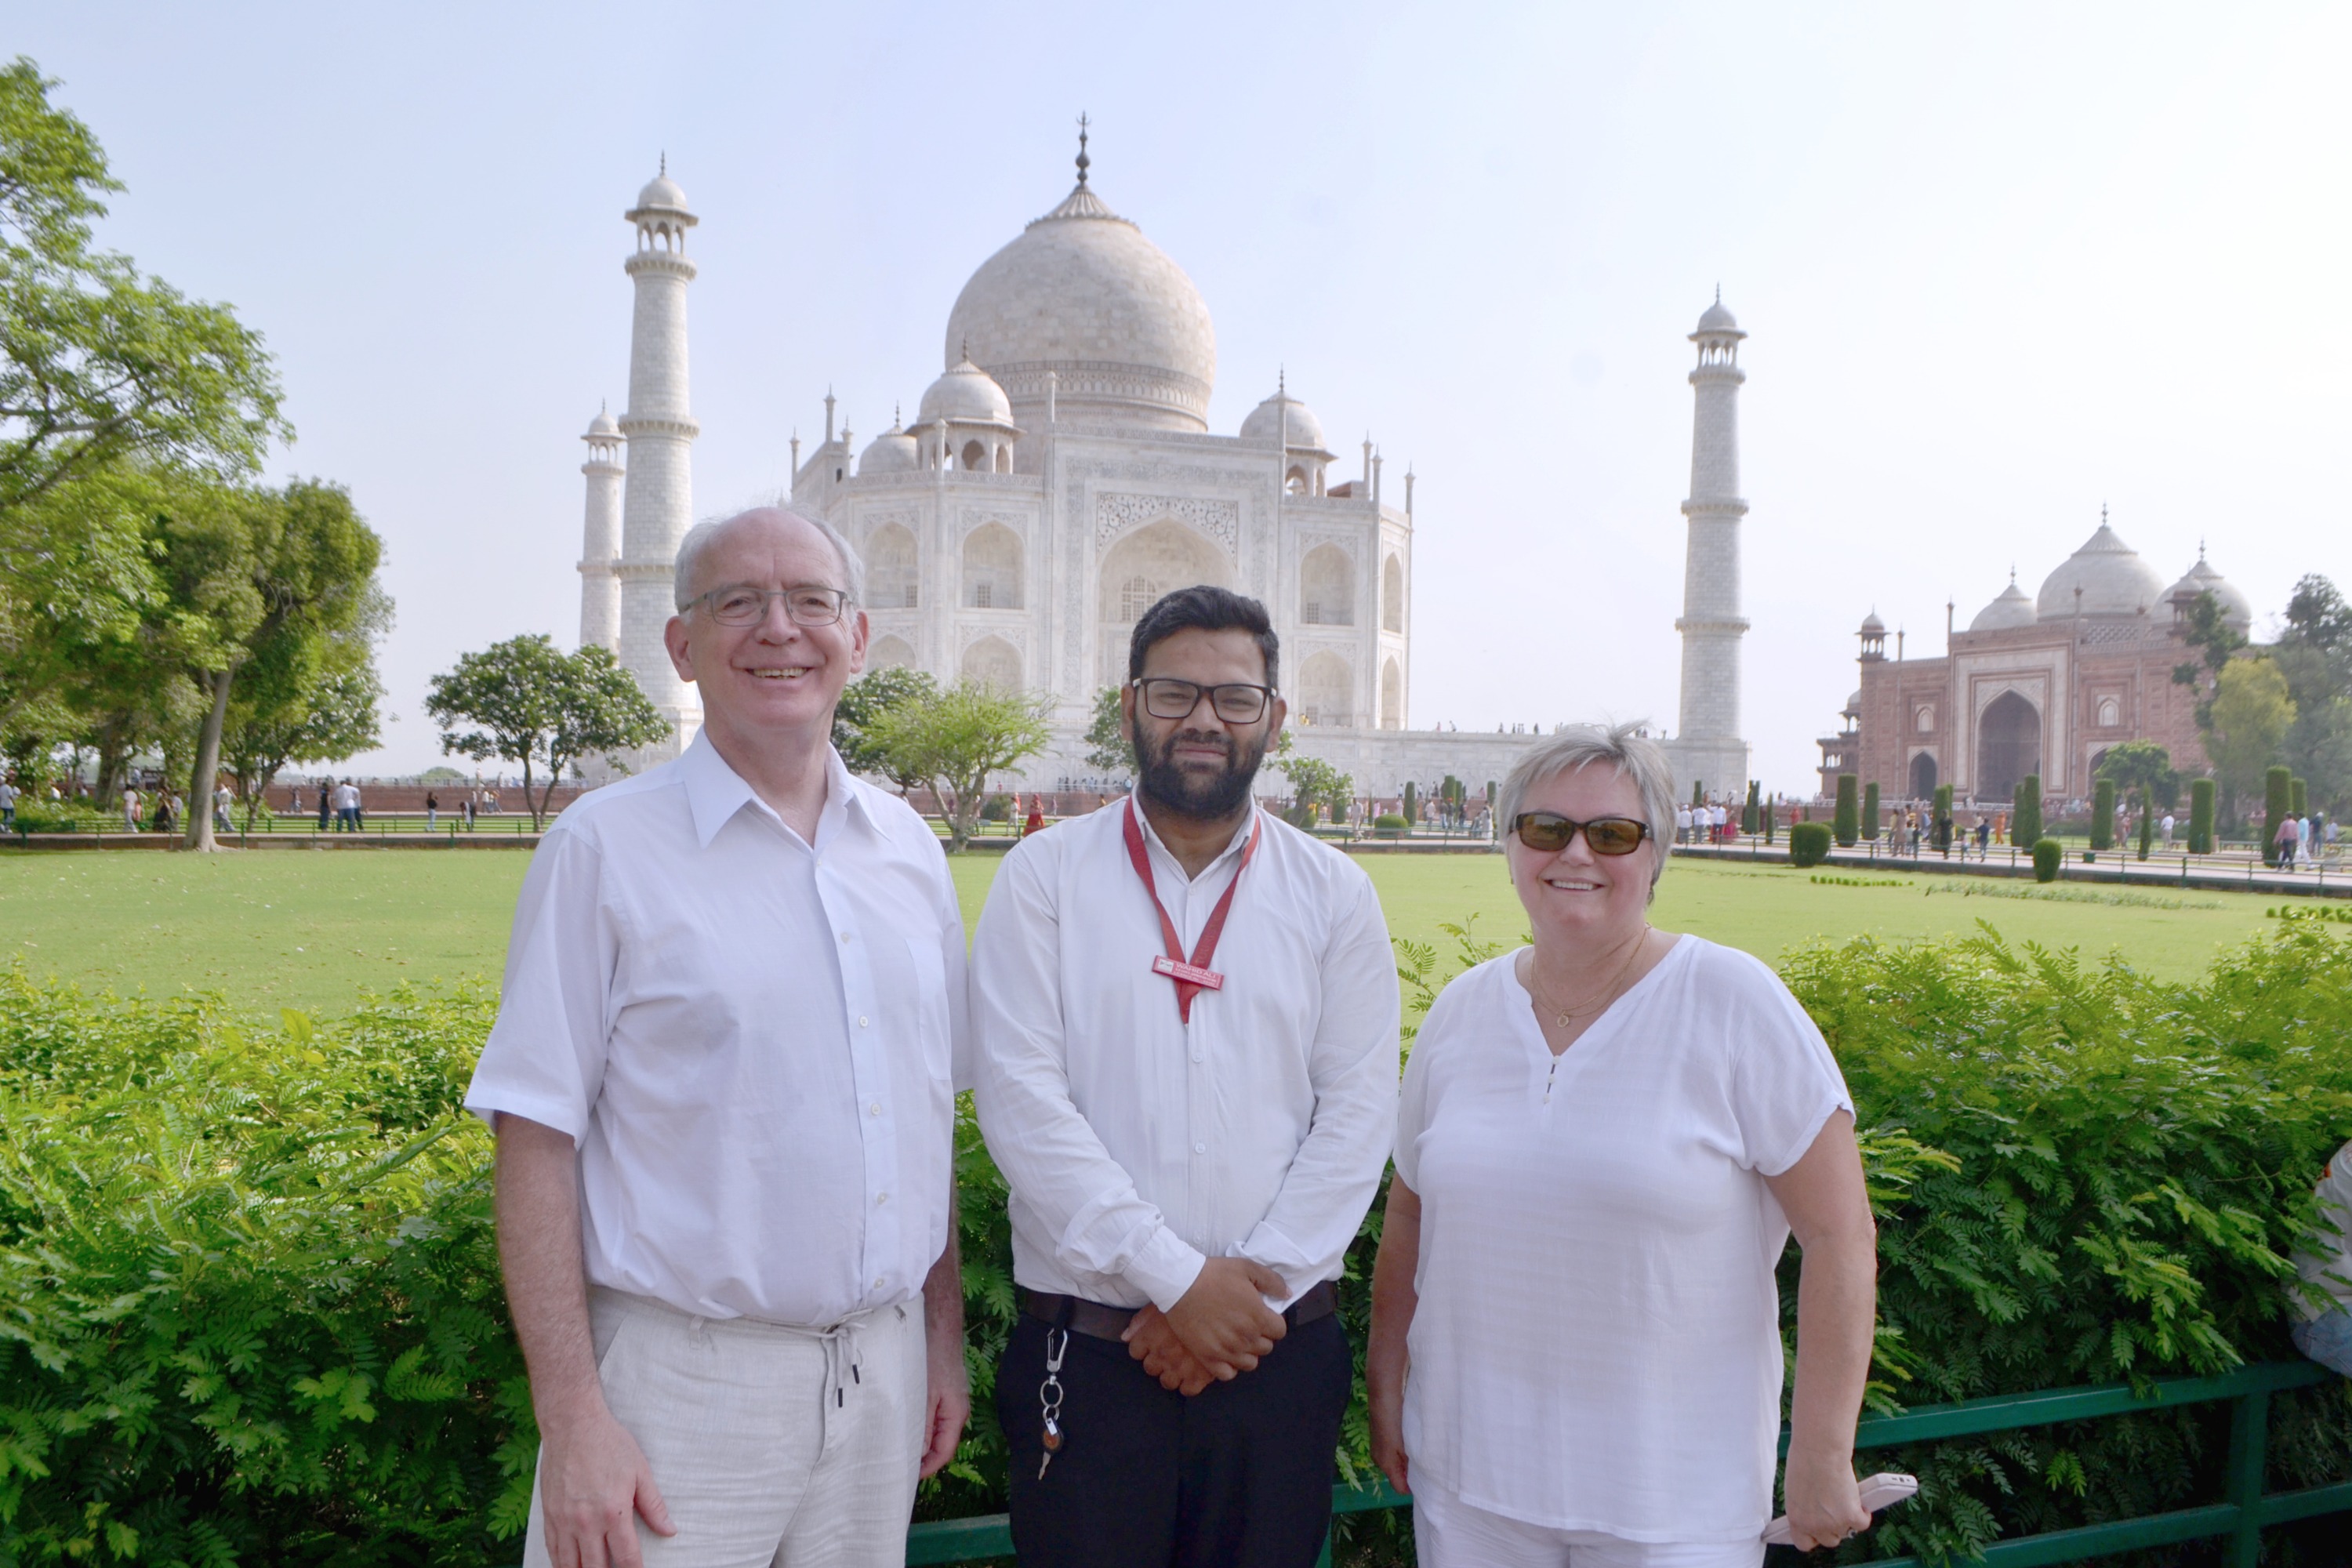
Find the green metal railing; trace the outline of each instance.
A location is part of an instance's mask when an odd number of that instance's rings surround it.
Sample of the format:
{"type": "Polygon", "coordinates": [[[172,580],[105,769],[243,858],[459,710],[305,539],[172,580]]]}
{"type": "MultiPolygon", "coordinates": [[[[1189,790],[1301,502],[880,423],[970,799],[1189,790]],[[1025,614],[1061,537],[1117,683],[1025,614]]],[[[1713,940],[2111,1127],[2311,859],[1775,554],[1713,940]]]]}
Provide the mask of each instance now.
{"type": "MultiPolygon", "coordinates": [[[[2131,1550],[2217,1537],[2228,1538],[2223,1561],[2231,1568],[2256,1568],[2263,1527],[2352,1510],[2352,1479],[2282,1494],[2263,1492],[2270,1397],[2275,1393],[2330,1381],[2335,1374],[2313,1363],[2256,1364],[2216,1376],[2158,1381],[2143,1395],[2126,1384],[2043,1391],[1928,1406],[1863,1420],[1856,1434],[1857,1451],[2227,1400],[2233,1404],[2221,1503],[2000,1542],[1986,1547],[1982,1561],[1991,1568],[2042,1568],[2131,1550]]],[[[964,1563],[1013,1555],[1008,1517],[1001,1514],[916,1524],[909,1532],[906,1561],[909,1565],[964,1563]]],[[[1335,1487],[1334,1513],[1354,1513],[1408,1507],[1412,1501],[1376,1479],[1367,1488],[1335,1487]]],[[[1876,1560],[1871,1568],[1920,1568],[1917,1557],[1876,1560]]],[[[1328,1567],[1331,1556],[1328,1542],[1320,1563],[1328,1567]]]]}

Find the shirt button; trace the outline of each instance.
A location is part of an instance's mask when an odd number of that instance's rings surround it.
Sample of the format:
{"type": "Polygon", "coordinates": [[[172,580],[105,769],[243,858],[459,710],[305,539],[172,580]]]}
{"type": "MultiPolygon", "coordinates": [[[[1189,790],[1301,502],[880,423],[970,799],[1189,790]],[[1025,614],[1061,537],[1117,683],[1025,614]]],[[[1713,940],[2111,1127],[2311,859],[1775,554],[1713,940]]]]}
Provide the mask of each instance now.
{"type": "Polygon", "coordinates": [[[1193,1152],[1197,1154],[1206,1154],[1206,1144],[1202,1142],[1196,1142],[1193,1146],[1193,1152]]]}
{"type": "Polygon", "coordinates": [[[858,1025],[862,1028],[868,1026],[868,1018],[865,1016],[860,1016],[858,1019],[858,1025]]]}
{"type": "Polygon", "coordinates": [[[885,1283],[884,1277],[878,1276],[874,1279],[874,1288],[877,1289],[881,1289],[885,1283]]]}
{"type": "Polygon", "coordinates": [[[877,1117],[882,1113],[882,1108],[877,1100],[870,1104],[869,1112],[870,1116],[877,1117]]]}
{"type": "Polygon", "coordinates": [[[877,1206],[887,1205],[888,1199],[888,1195],[886,1192],[877,1195],[877,1206]]]}
{"type": "Polygon", "coordinates": [[[845,943],[851,940],[850,934],[846,931],[838,932],[838,939],[841,942],[845,943]]]}

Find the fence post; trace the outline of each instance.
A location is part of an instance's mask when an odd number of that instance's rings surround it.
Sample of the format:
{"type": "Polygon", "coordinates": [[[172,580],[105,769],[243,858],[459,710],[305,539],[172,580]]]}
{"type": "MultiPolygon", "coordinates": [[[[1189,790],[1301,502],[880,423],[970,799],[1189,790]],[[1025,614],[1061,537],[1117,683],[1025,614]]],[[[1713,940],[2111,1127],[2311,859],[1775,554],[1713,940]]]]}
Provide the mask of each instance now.
{"type": "Polygon", "coordinates": [[[2260,1557],[2261,1535],[2259,1503],[2263,1495],[2269,1392],[2260,1391],[2244,1395],[2234,1402],[2230,1436],[2225,1500],[2238,1510],[2225,1559],[2231,1568],[2257,1568],[2260,1557]]]}

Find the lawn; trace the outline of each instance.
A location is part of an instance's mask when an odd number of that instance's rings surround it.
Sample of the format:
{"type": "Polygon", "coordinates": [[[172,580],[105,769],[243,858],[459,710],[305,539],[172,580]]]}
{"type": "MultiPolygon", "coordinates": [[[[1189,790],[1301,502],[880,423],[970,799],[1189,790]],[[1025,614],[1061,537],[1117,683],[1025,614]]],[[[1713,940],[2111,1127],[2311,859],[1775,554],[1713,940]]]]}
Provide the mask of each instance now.
{"type": "MultiPolygon", "coordinates": [[[[519,851],[272,851],[210,857],[143,852],[0,854],[0,951],[16,955],[35,975],[65,977],[90,992],[159,996],[217,988],[268,1014],[286,1005],[328,1014],[344,1010],[361,988],[384,990],[401,982],[498,982],[514,897],[528,858],[519,851]]],[[[1869,887],[1816,883],[1806,872],[1684,860],[1670,868],[1653,920],[1771,958],[1801,942],[1868,934],[1894,940],[1972,932],[1981,919],[2012,940],[2079,947],[2096,956],[2119,948],[2134,963],[2165,978],[2186,979],[2264,923],[2263,895],[2229,893],[2118,894],[2077,885],[2037,889],[2029,882],[1917,875],[1853,875],[1869,887]]],[[[1442,942],[1439,924],[1475,914],[1480,933],[1511,941],[1525,926],[1497,856],[1365,856],[1396,935],[1442,942]]],[[[968,921],[975,919],[1000,858],[978,853],[954,862],[968,921]]]]}

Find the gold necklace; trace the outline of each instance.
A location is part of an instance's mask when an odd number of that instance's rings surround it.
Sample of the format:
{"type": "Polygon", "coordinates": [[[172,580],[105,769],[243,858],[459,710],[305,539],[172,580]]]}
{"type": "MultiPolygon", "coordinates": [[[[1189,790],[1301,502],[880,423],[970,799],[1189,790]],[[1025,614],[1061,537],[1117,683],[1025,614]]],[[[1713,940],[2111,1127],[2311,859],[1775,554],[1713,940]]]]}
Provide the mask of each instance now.
{"type": "Polygon", "coordinates": [[[1618,987],[1639,956],[1650,929],[1645,921],[1628,956],[1601,994],[1601,1000],[1587,1010],[1580,1012],[1563,1007],[1552,998],[1540,981],[1538,965],[1531,949],[1528,960],[1528,978],[1537,1000],[1556,1016],[1554,1026],[1565,1030],[1577,1019],[1597,1016],[1616,999],[1618,987]]]}

